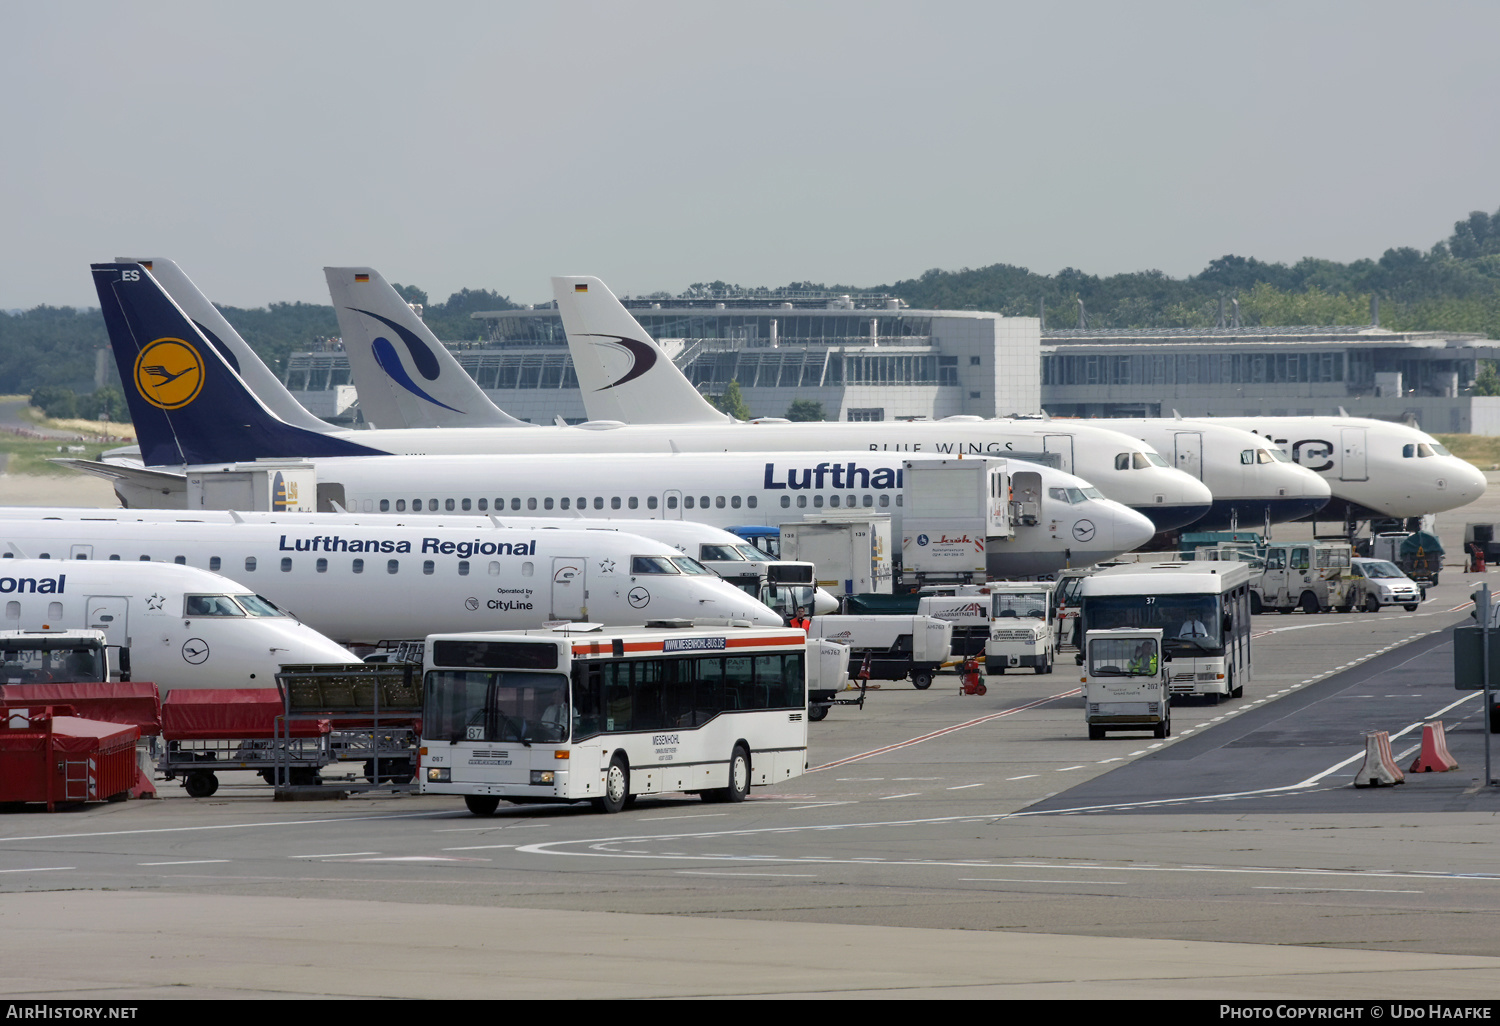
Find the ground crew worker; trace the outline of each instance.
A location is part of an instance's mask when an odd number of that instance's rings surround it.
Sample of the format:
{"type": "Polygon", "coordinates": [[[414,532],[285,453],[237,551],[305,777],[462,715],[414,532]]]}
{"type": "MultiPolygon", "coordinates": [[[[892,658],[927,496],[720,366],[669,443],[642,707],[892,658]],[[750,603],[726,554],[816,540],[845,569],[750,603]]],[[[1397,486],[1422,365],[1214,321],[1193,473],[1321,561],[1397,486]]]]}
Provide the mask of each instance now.
{"type": "Polygon", "coordinates": [[[805,607],[798,607],[795,614],[789,623],[792,627],[801,629],[805,632],[810,630],[810,619],[806,616],[805,607]]]}
{"type": "Polygon", "coordinates": [[[1154,646],[1149,640],[1140,642],[1134,658],[1130,662],[1128,669],[1131,674],[1144,675],[1155,675],[1157,671],[1157,657],[1154,646]]]}

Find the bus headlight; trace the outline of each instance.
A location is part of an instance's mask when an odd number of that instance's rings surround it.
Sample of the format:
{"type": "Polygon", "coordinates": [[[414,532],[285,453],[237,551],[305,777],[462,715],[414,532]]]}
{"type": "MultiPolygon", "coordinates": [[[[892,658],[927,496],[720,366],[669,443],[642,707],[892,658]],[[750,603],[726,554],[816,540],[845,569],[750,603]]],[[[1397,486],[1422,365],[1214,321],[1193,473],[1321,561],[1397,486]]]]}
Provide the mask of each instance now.
{"type": "Polygon", "coordinates": [[[530,773],[530,783],[533,785],[552,785],[555,779],[555,775],[554,771],[548,770],[532,770],[530,773]]]}
{"type": "Polygon", "coordinates": [[[446,767],[429,767],[427,771],[427,781],[433,783],[443,783],[450,782],[450,769],[446,767]]]}

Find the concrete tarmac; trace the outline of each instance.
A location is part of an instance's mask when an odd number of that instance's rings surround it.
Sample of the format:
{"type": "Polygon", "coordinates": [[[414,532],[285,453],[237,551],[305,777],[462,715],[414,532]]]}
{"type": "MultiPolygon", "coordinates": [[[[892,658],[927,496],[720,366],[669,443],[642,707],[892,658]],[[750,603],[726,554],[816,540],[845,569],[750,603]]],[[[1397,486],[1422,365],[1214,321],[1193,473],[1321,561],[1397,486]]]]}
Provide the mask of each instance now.
{"type": "Polygon", "coordinates": [[[7,998],[87,1001],[177,998],[409,998],[522,1000],[636,998],[1012,998],[1057,999],[1183,998],[1220,1000],[1436,998],[1487,1003],[1500,991],[1500,958],[1163,940],[1119,940],[1066,935],[761,922],[693,917],[336,900],[127,893],[12,895],[0,909],[7,998]]]}
{"type": "MultiPolygon", "coordinates": [[[[901,685],[874,692],[864,710],[839,708],[809,730],[813,772],[728,807],[677,795],[643,800],[617,817],[561,806],[510,807],[478,820],[451,797],[378,795],[289,807],[231,773],[213,799],[192,799],[165,783],[163,800],[0,817],[0,993],[9,998],[330,996],[545,997],[929,996],[1429,999],[1484,1000],[1500,993],[1500,879],[1492,854],[1497,794],[1474,777],[1479,733],[1451,714],[1462,770],[1371,793],[1336,780],[1261,804],[1221,793],[1294,784],[1362,752],[1365,729],[1399,730],[1461,696],[1443,684],[1446,628],[1467,620],[1466,598],[1478,579],[1451,569],[1418,611],[1256,617],[1256,678],[1241,701],[1174,706],[1174,737],[1087,739],[1071,660],[1051,674],[990,677],[987,697],[960,696],[950,676],[923,693],[901,685]],[[1069,813],[1102,798],[1130,809],[1069,813]]],[[[1500,521],[1496,492],[1439,523],[1455,555],[1465,520],[1500,521]]]]}

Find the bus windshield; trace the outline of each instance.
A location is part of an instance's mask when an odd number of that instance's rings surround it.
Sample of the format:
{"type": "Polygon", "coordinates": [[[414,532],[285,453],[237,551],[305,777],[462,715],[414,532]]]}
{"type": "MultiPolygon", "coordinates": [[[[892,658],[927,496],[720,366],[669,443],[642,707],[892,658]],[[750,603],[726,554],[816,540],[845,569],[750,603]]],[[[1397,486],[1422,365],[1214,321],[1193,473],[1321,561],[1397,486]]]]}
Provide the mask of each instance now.
{"type": "Polygon", "coordinates": [[[568,681],[564,674],[515,671],[480,671],[435,670],[426,674],[424,736],[435,740],[460,741],[518,742],[528,746],[531,742],[555,742],[567,740],[569,722],[568,681]]]}
{"type": "Polygon", "coordinates": [[[1169,653],[1194,654],[1222,650],[1220,599],[1215,595],[1168,594],[1152,596],[1134,595],[1089,596],[1085,600],[1086,630],[1118,628],[1160,628],[1163,632],[1163,649],[1169,653]]]}

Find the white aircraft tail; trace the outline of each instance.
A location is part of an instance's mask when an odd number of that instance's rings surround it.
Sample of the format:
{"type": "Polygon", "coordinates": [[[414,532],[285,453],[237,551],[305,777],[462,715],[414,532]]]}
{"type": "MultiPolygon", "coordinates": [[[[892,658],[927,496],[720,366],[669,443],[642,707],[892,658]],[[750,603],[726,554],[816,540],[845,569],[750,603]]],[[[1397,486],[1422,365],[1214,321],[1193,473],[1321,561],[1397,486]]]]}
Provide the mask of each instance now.
{"type": "Polygon", "coordinates": [[[499,409],[380,273],[368,267],[324,267],[325,273],[364,418],[379,429],[420,428],[530,426],[499,409]]]}
{"type": "Polygon", "coordinates": [[[632,424],[673,423],[722,423],[731,419],[710,405],[658,344],[599,279],[586,276],[552,277],[554,291],[586,410],[591,420],[614,420],[632,424]]]}
{"type": "Polygon", "coordinates": [[[161,287],[193,322],[256,396],[282,421],[302,429],[325,433],[341,429],[314,416],[302,406],[185,273],[172,260],[164,258],[117,258],[118,263],[139,263],[149,271],[161,287]]]}

